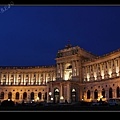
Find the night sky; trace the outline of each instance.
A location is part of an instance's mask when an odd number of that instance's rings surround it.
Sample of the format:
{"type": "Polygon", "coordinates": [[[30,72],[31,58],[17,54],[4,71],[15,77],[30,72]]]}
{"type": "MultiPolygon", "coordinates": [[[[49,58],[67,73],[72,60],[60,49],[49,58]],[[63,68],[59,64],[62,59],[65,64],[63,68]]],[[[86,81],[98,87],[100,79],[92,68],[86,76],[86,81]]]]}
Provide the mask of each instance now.
{"type": "Polygon", "coordinates": [[[57,52],[59,49],[63,49],[68,43],[69,40],[73,47],[77,45],[80,47],[97,55],[102,55],[118,49],[120,46],[120,6],[64,6],[66,5],[60,6],[55,5],[53,6],[46,5],[48,6],[17,6],[13,4],[12,5],[0,6],[0,66],[31,66],[54,65],[57,52]]]}

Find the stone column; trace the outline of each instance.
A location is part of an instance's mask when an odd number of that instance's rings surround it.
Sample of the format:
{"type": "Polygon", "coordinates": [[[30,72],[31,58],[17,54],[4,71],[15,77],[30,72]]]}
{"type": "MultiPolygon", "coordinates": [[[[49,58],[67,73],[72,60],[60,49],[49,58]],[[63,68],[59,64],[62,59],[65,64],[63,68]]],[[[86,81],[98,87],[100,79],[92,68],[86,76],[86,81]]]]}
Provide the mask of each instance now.
{"type": "Polygon", "coordinates": [[[83,79],[83,81],[86,81],[86,74],[85,67],[82,67],[83,79]]]}
{"type": "Polygon", "coordinates": [[[22,86],[24,81],[23,78],[24,80],[23,75],[23,71],[21,74],[21,84],[22,86]]]}
{"type": "Polygon", "coordinates": [[[33,73],[31,73],[30,76],[30,85],[32,85],[33,79],[33,73]]]}
{"type": "Polygon", "coordinates": [[[57,62],[57,78],[60,78],[60,66],[57,62]]]}
{"type": "Polygon", "coordinates": [[[116,91],[117,90],[113,89],[113,98],[116,98],[116,91]]]}
{"type": "Polygon", "coordinates": [[[60,102],[63,103],[64,101],[63,88],[62,82],[60,85],[60,102]]]}
{"type": "Polygon", "coordinates": [[[69,82],[67,85],[67,102],[70,103],[71,103],[71,86],[69,82]]]}
{"type": "Polygon", "coordinates": [[[44,93],[42,93],[41,100],[42,101],[44,101],[44,93]]]}
{"type": "Polygon", "coordinates": [[[38,86],[40,83],[40,73],[38,71],[38,86]]]}
{"type": "Polygon", "coordinates": [[[30,85],[30,73],[28,73],[28,85],[30,85]]]}
{"type": "Polygon", "coordinates": [[[60,63],[59,67],[60,65],[60,78],[62,78],[62,64],[60,63]]]}
{"type": "Polygon", "coordinates": [[[97,73],[96,64],[94,64],[93,68],[93,72],[95,80],[97,79],[97,73]]]}
{"type": "Polygon", "coordinates": [[[71,64],[72,64],[72,78],[74,75],[74,71],[73,60],[71,64]]]}
{"type": "Polygon", "coordinates": [[[119,78],[120,76],[120,58],[119,56],[118,60],[119,72],[119,78]]]}
{"type": "Polygon", "coordinates": [[[8,73],[7,71],[6,78],[6,85],[8,85],[8,73]]]}
{"type": "Polygon", "coordinates": [[[26,84],[25,77],[25,73],[23,73],[23,80],[24,86],[26,84]]]}
{"type": "Polygon", "coordinates": [[[16,71],[15,76],[15,85],[18,85],[18,78],[17,77],[18,73],[16,71]]]}
{"type": "Polygon", "coordinates": [[[62,78],[64,81],[64,63],[62,63],[62,78]]]}
{"type": "Polygon", "coordinates": [[[0,72],[0,84],[1,86],[2,78],[2,72],[0,72]]]}
{"type": "Polygon", "coordinates": [[[34,73],[32,73],[31,76],[31,85],[33,85],[34,73]]]}
{"type": "Polygon", "coordinates": [[[49,92],[50,84],[49,82],[47,85],[47,101],[49,104],[50,100],[50,96],[49,94],[50,90],[49,92]]]}
{"type": "Polygon", "coordinates": [[[97,80],[101,80],[102,78],[100,68],[100,64],[97,64],[97,80]]]}
{"type": "Polygon", "coordinates": [[[119,75],[119,57],[117,57],[116,60],[115,65],[116,63],[116,73],[118,77],[119,75]]]}
{"type": "Polygon", "coordinates": [[[110,75],[108,73],[108,62],[106,62],[104,63],[105,67],[104,65],[105,71],[104,78],[107,79],[108,79],[110,75]]]}
{"type": "Polygon", "coordinates": [[[42,83],[41,77],[42,73],[39,73],[39,85],[43,84],[42,83]]]}
{"type": "Polygon", "coordinates": [[[10,85],[10,78],[9,80],[10,76],[9,71],[8,73],[8,85],[10,85]]]}
{"type": "Polygon", "coordinates": [[[14,80],[13,84],[15,85],[15,78],[16,74],[14,72],[13,74],[13,82],[14,80]]]}
{"type": "Polygon", "coordinates": [[[107,100],[109,97],[109,91],[108,88],[105,92],[105,96],[107,100]]]}
{"type": "Polygon", "coordinates": [[[90,98],[92,100],[94,100],[94,91],[89,91],[91,92],[90,95],[91,93],[90,98]]]}
{"type": "Polygon", "coordinates": [[[76,60],[76,67],[77,71],[76,69],[76,75],[79,76],[79,62],[78,64],[79,60],[76,60]]]}
{"type": "Polygon", "coordinates": [[[38,82],[38,73],[36,71],[36,79],[35,83],[37,86],[38,82]]]}
{"type": "Polygon", "coordinates": [[[116,77],[117,75],[116,70],[115,59],[113,59],[112,62],[112,75],[111,73],[112,77],[116,77]]]}
{"type": "Polygon", "coordinates": [[[44,82],[46,85],[46,75],[47,73],[45,71],[44,76],[44,82]]]}
{"type": "Polygon", "coordinates": [[[90,81],[93,81],[95,79],[94,76],[93,65],[91,65],[90,68],[90,81]]]}

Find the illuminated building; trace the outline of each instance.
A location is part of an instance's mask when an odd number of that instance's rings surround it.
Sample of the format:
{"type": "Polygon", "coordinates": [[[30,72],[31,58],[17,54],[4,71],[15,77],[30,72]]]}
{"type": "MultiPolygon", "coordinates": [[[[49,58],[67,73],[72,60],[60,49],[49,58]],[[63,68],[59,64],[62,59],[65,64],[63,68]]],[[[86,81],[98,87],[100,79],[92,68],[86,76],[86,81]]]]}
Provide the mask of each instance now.
{"type": "Polygon", "coordinates": [[[57,52],[56,61],[56,65],[50,66],[24,66],[18,67],[4,66],[0,67],[0,100],[2,101],[7,99],[11,99],[16,102],[20,102],[24,101],[29,102],[33,100],[36,101],[40,101],[55,102],[55,103],[68,101],[69,103],[84,100],[84,101],[99,100],[101,97],[103,101],[104,100],[111,98],[118,98],[120,95],[120,50],[117,50],[113,52],[100,56],[95,55],[83,49],[78,46],[71,46],[69,43],[65,48],[60,50],[57,52]]]}

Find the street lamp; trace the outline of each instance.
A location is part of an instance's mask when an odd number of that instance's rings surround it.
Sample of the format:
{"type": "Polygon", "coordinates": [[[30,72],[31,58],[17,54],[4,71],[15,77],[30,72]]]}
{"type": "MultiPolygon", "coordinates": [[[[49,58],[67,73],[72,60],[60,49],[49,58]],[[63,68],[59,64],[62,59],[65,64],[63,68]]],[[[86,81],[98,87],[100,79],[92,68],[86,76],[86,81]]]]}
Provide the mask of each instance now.
{"type": "Polygon", "coordinates": [[[51,101],[51,98],[52,92],[49,92],[49,101],[51,101]]]}
{"type": "Polygon", "coordinates": [[[52,93],[53,92],[49,92],[49,102],[53,102],[53,97],[51,97],[52,93]]]}
{"type": "Polygon", "coordinates": [[[49,96],[53,95],[52,94],[52,92],[49,92],[49,96]]]}
{"type": "Polygon", "coordinates": [[[64,97],[62,95],[60,98],[60,102],[63,103],[64,101],[64,97]]]}

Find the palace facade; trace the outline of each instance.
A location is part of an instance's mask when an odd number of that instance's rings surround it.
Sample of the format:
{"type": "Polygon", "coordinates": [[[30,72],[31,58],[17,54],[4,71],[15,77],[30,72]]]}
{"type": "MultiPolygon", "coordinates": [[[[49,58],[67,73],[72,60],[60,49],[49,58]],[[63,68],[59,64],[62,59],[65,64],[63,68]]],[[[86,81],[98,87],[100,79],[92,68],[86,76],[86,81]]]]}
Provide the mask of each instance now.
{"type": "Polygon", "coordinates": [[[4,66],[0,67],[0,100],[2,101],[8,99],[10,99],[16,102],[22,102],[23,100],[27,102],[36,101],[43,101],[59,103],[59,102],[63,102],[67,101],[68,103],[75,102],[83,100],[84,101],[101,100],[106,100],[110,98],[116,98],[120,97],[120,51],[119,49],[110,53],[106,54],[102,56],[98,56],[91,53],[78,46],[74,46],[74,47],[69,44],[64,48],[60,50],[58,50],[56,58],[56,65],[50,66],[20,66],[22,67],[4,66]]]}

